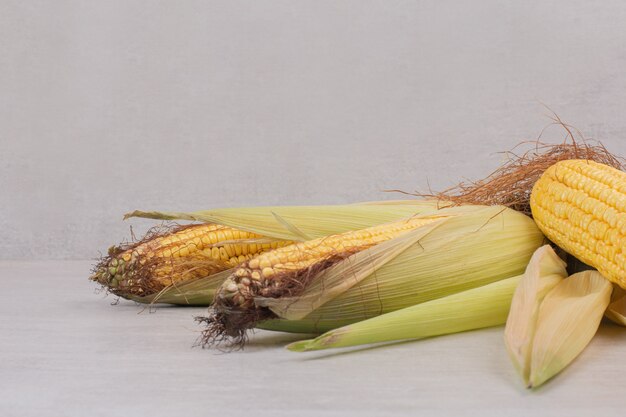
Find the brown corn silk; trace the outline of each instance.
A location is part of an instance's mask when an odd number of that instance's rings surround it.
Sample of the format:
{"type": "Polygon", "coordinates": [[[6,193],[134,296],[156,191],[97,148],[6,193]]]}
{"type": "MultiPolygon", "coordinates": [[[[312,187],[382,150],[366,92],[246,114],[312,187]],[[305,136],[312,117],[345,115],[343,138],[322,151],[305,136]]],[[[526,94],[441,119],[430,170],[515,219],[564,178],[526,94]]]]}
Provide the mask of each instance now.
{"type": "Polygon", "coordinates": [[[508,159],[505,163],[484,179],[467,183],[461,183],[444,191],[432,193],[404,193],[408,194],[437,199],[455,204],[502,205],[516,210],[531,216],[530,197],[533,186],[545,171],[557,162],[572,159],[583,159],[601,163],[620,170],[624,170],[624,160],[612,154],[602,144],[596,144],[586,141],[575,141],[571,135],[571,142],[566,142],[559,144],[549,144],[538,141],[521,143],[518,147],[531,146],[529,150],[517,154],[515,150],[504,153],[508,159]]]}

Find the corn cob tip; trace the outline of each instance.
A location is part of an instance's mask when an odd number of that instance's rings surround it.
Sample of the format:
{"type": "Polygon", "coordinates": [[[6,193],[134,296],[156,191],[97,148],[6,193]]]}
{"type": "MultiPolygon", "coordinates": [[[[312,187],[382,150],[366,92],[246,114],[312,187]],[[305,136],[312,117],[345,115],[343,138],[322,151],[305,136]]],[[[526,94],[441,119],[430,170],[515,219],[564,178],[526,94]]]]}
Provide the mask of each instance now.
{"type": "Polygon", "coordinates": [[[107,256],[102,258],[94,269],[91,279],[100,283],[110,292],[122,297],[141,301],[166,289],[201,278],[207,277],[232,268],[260,253],[287,245],[292,242],[276,239],[266,238],[254,233],[214,223],[184,225],[160,226],[152,229],[139,241],[110,248],[107,256]]]}
{"type": "Polygon", "coordinates": [[[89,279],[98,283],[109,293],[128,299],[152,295],[177,282],[209,275],[234,266],[230,263],[202,251],[202,239],[216,225],[200,224],[187,225],[163,224],[152,228],[139,240],[110,247],[105,256],[101,257],[93,268],[89,279]]]}

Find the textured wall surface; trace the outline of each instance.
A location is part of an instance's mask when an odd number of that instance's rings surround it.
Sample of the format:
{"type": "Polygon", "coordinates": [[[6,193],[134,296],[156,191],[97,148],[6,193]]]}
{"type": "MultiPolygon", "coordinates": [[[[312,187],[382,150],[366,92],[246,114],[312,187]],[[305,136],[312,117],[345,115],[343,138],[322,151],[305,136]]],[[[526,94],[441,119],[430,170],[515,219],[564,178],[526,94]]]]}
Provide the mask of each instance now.
{"type": "MultiPolygon", "coordinates": [[[[101,2],[0,0],[0,259],[89,258],[128,235],[128,223],[121,222],[121,214],[135,208],[189,210],[221,206],[330,203],[394,197],[380,192],[391,187],[409,190],[447,187],[462,178],[480,178],[492,171],[503,158],[496,152],[510,149],[523,139],[534,139],[549,122],[543,102],[586,135],[600,140],[612,151],[626,156],[626,3],[618,1],[591,2],[585,1],[472,2],[450,1],[165,1],[125,0],[101,2]]],[[[554,127],[546,131],[544,138],[561,142],[564,132],[554,127]]],[[[136,221],[139,230],[150,223],[136,221]]]]}

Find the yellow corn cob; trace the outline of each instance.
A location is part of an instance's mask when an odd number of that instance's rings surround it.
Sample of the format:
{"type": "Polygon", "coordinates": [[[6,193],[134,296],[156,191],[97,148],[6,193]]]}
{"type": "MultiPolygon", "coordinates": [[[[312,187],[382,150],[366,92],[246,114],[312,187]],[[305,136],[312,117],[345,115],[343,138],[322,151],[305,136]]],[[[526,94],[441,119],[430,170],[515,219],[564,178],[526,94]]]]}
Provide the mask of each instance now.
{"type": "Polygon", "coordinates": [[[261,235],[215,224],[199,224],[178,227],[167,233],[159,234],[150,234],[140,242],[128,247],[114,247],[109,250],[109,257],[104,259],[96,268],[92,279],[108,287],[112,292],[121,296],[143,296],[157,292],[168,286],[213,274],[233,267],[264,251],[281,247],[292,242],[276,240],[251,243],[256,239],[262,239],[261,235]]]}
{"type": "Polygon", "coordinates": [[[427,218],[415,218],[344,233],[293,244],[258,255],[238,267],[235,271],[222,285],[218,292],[215,307],[216,311],[225,313],[224,326],[229,334],[228,327],[234,326],[231,336],[237,336],[244,330],[264,318],[263,314],[267,313],[267,309],[255,309],[254,297],[278,297],[286,295],[295,296],[307,286],[309,280],[314,278],[317,273],[356,253],[401,235],[416,228],[441,220],[444,216],[432,216],[427,218]],[[235,317],[230,325],[228,316],[235,317]]]}
{"type": "Polygon", "coordinates": [[[603,164],[585,160],[566,160],[557,163],[547,169],[533,187],[530,200],[533,217],[539,227],[547,237],[560,247],[582,261],[596,268],[604,276],[622,287],[626,288],[626,216],[626,173],[603,164]]]}
{"type": "Polygon", "coordinates": [[[402,233],[436,220],[436,216],[429,218],[415,218],[389,224],[381,225],[361,230],[353,231],[300,243],[297,243],[255,256],[246,263],[238,268],[235,273],[235,277],[264,281],[277,274],[284,273],[291,274],[309,268],[313,265],[327,260],[329,257],[342,259],[354,253],[395,237],[402,233]]]}

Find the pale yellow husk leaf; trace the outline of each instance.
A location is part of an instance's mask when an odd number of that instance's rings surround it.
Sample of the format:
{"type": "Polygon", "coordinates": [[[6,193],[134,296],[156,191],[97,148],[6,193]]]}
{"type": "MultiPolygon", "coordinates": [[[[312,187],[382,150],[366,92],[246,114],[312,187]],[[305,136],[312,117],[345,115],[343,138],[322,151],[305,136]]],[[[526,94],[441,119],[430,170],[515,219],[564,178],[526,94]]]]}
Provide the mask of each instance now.
{"type": "Polygon", "coordinates": [[[506,322],[504,338],[509,355],[514,365],[526,383],[528,383],[530,372],[530,357],[540,303],[548,292],[563,279],[567,277],[566,264],[554,251],[549,245],[545,245],[535,251],[517,288],[512,300],[510,312],[506,322]]]}
{"type": "Polygon", "coordinates": [[[528,383],[528,387],[538,387],[564,369],[574,358],[578,356],[591,340],[598,328],[603,315],[610,301],[612,289],[612,284],[597,271],[585,271],[573,275],[557,284],[545,297],[539,309],[535,334],[531,354],[530,374],[528,383]]]}

